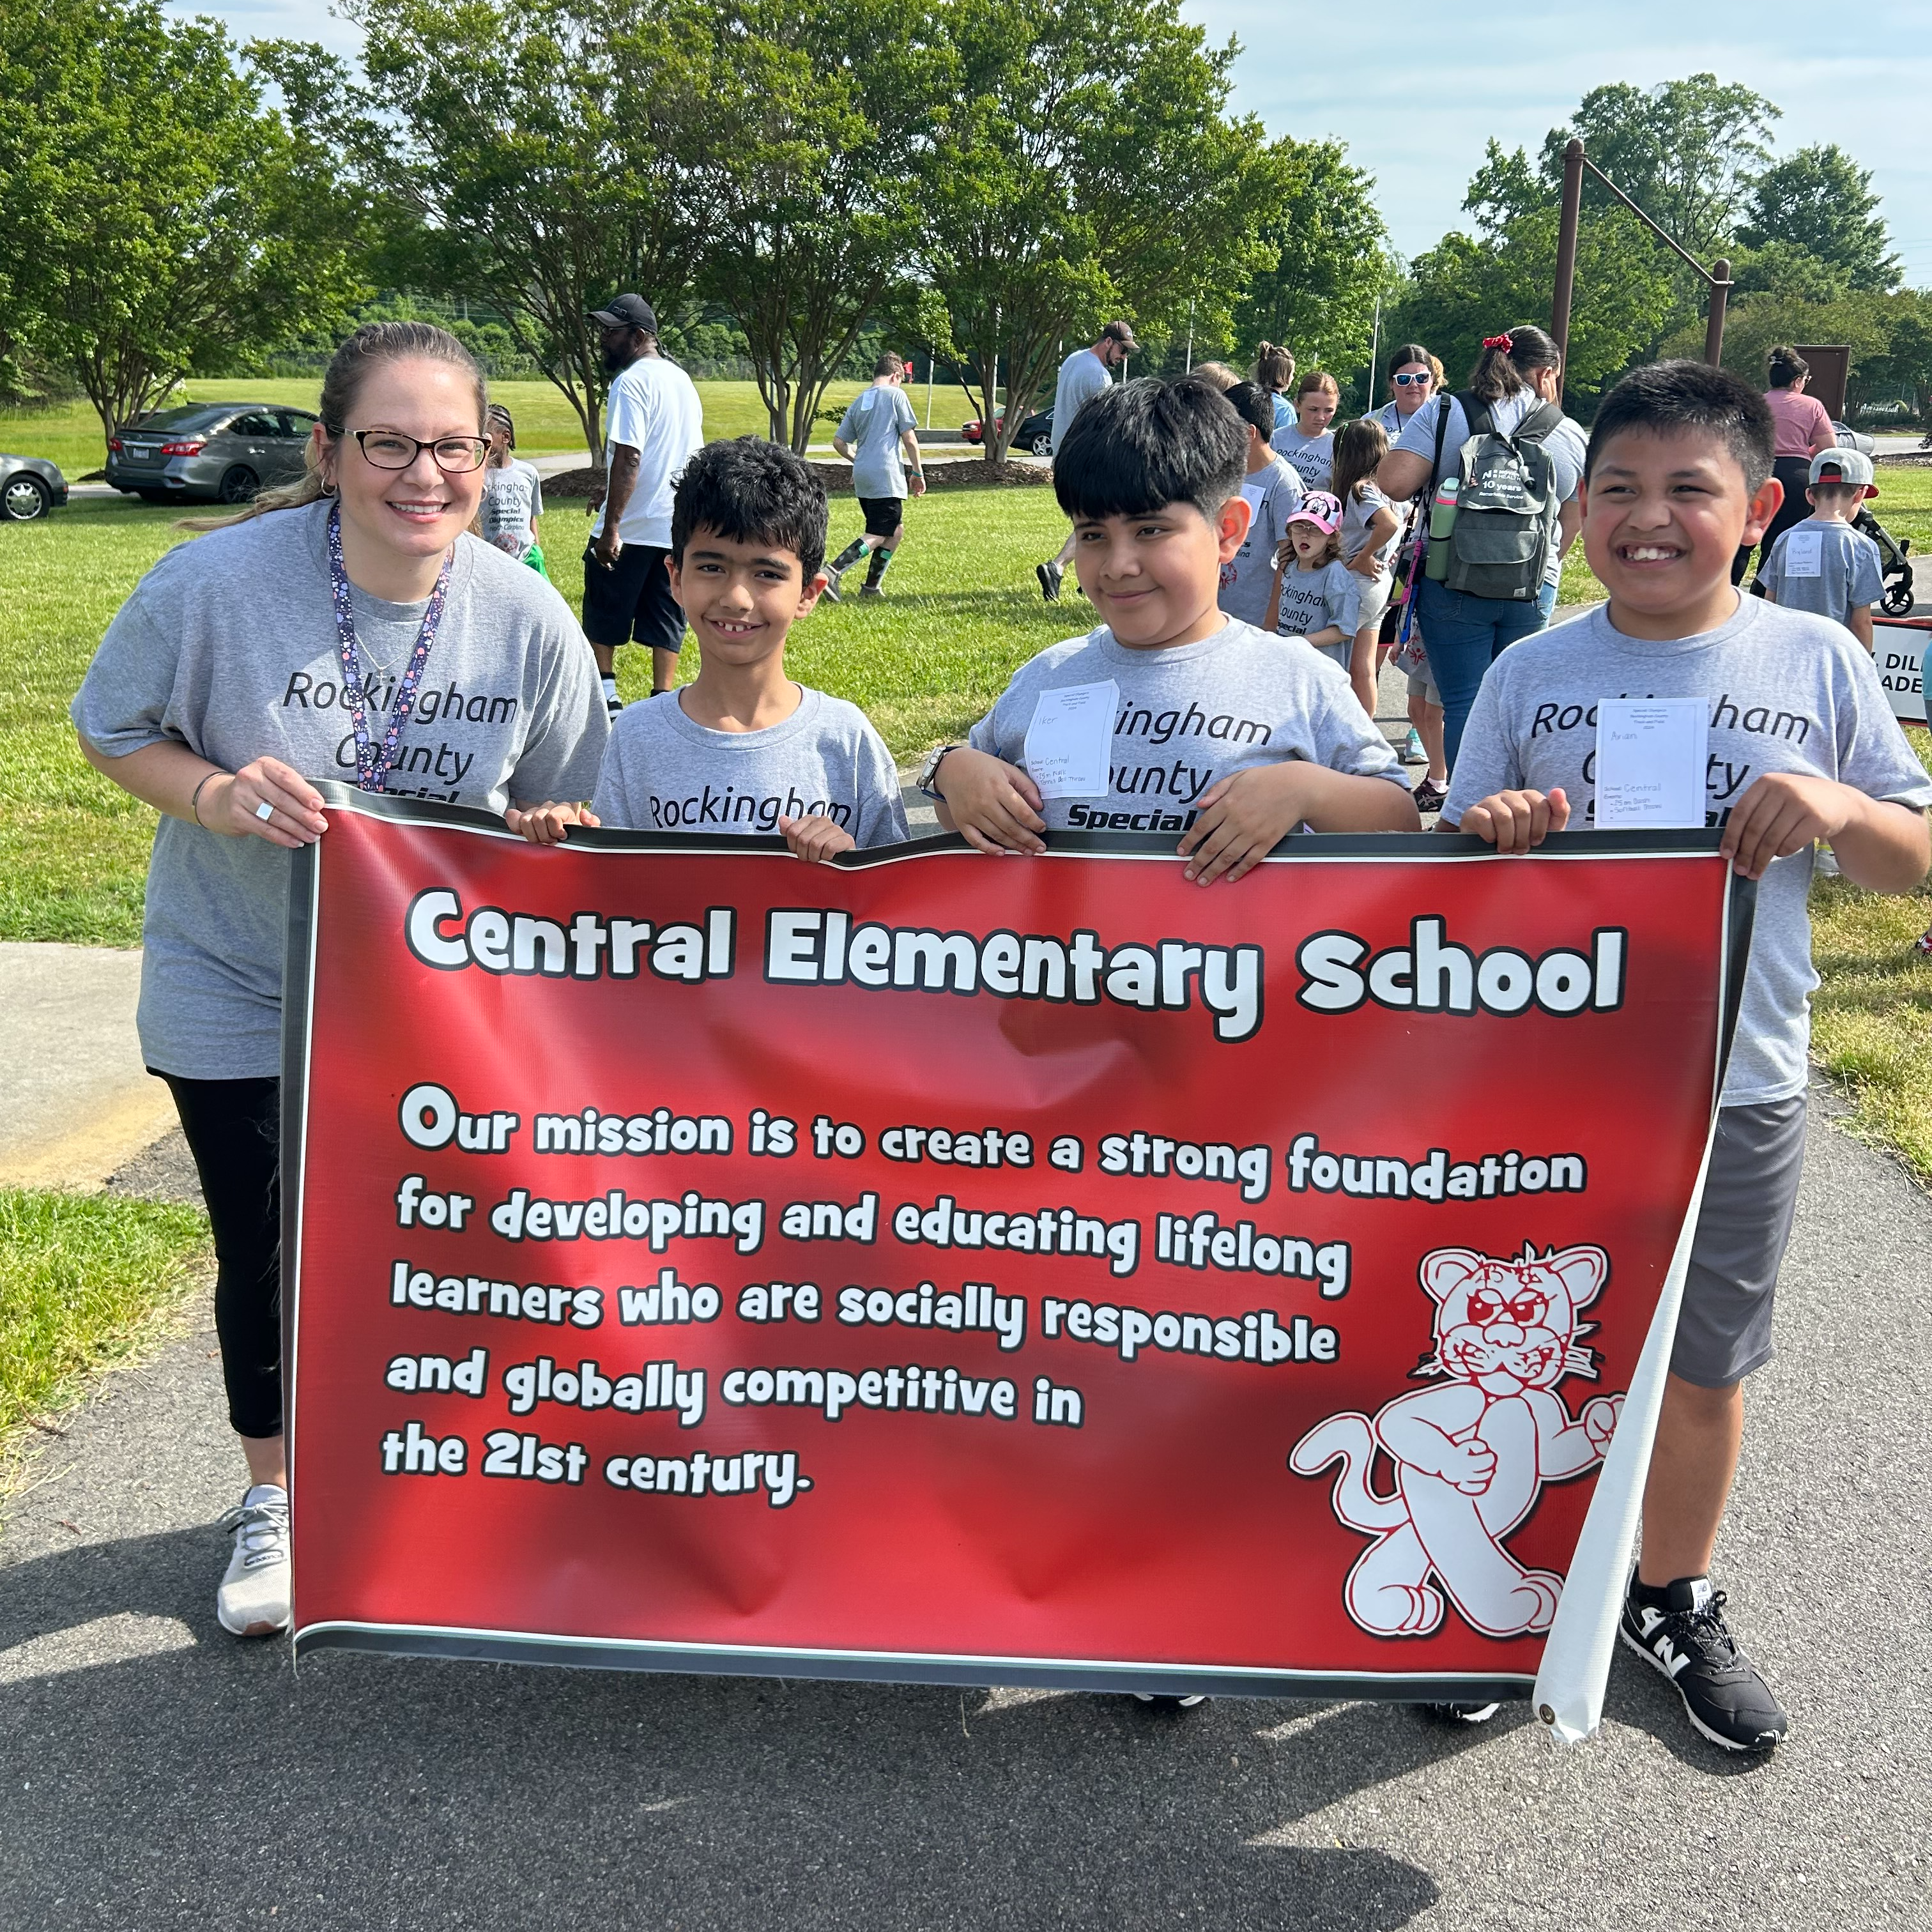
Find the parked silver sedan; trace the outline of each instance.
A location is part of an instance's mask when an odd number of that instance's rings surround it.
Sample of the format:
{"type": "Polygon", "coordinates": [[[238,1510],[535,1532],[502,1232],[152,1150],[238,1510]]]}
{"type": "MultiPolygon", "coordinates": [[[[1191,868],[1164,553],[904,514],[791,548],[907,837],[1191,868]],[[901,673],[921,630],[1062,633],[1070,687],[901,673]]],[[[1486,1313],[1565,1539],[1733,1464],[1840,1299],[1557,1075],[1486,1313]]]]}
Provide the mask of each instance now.
{"type": "Polygon", "coordinates": [[[68,502],[69,488],[60,470],[51,460],[22,455],[0,454],[0,518],[14,521],[36,520],[68,502]]]}
{"type": "Polygon", "coordinates": [[[232,403],[184,405],[153,412],[110,438],[104,477],[114,488],[152,502],[211,500],[238,504],[250,501],[261,488],[297,479],[303,472],[304,451],[316,418],[310,412],[278,405],[232,403]]]}

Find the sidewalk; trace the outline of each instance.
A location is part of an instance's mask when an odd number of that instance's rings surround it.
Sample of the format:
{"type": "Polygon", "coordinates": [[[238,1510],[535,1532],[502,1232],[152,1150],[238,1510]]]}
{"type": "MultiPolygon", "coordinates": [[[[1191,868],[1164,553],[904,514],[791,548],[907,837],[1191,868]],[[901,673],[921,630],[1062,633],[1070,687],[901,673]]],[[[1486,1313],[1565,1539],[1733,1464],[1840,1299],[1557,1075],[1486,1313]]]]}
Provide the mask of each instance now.
{"type": "Polygon", "coordinates": [[[166,1087],[145,1072],[134,1026],[140,967],[140,951],[6,941],[0,944],[0,1186],[93,1189],[167,1130],[176,1118],[166,1087]]]}

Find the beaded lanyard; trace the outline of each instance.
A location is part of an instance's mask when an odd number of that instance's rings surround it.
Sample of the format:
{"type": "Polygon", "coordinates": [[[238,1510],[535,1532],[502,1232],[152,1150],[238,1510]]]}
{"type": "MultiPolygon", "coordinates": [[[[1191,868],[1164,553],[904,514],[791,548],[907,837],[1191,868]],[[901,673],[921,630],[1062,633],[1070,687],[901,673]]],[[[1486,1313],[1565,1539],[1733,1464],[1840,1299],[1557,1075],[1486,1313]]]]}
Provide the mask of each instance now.
{"type": "Polygon", "coordinates": [[[427,606],[412,656],[397,688],[380,752],[371,746],[368,728],[362,671],[340,537],[339,506],[332,505],[328,525],[328,544],[333,603],[343,670],[343,700],[350,712],[356,746],[358,789],[370,792],[382,793],[398,747],[400,734],[408,718],[442,616],[451,571],[451,557],[446,557],[427,606]]]}

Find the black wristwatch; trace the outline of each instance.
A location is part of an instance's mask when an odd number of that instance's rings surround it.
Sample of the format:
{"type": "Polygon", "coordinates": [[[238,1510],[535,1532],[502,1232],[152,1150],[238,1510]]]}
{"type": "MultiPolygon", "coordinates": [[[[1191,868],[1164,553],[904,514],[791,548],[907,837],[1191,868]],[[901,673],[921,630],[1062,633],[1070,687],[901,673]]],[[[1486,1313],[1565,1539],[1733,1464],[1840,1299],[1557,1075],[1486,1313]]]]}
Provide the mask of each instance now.
{"type": "Polygon", "coordinates": [[[936,789],[935,781],[940,764],[950,753],[963,747],[956,742],[942,746],[928,754],[920,770],[916,787],[922,795],[936,802],[943,802],[942,794],[936,789]]]}

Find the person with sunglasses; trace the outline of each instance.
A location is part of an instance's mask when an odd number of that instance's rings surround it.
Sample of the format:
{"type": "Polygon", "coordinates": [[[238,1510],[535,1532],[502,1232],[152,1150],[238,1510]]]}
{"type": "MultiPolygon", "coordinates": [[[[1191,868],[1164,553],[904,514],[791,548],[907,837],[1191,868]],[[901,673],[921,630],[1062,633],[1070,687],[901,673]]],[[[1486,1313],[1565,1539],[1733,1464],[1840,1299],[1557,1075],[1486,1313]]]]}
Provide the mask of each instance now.
{"type": "Polygon", "coordinates": [[[1371,418],[1380,423],[1393,445],[1410,418],[1438,392],[1444,375],[1441,363],[1431,352],[1419,344],[1410,344],[1397,346],[1390,360],[1390,400],[1370,413],[1371,418]]]}
{"type": "Polygon", "coordinates": [[[225,1519],[235,1543],[217,1601],[221,1624],[237,1636],[272,1634],[289,1622],[288,1511],[280,1362],[278,1152],[284,931],[291,853],[326,834],[328,820],[315,779],[518,815],[520,806],[591,796],[609,728],[593,657],[568,608],[550,584],[472,532],[484,490],[488,396],[478,364],[452,335],[422,322],[380,322],[358,329],[329,363],[303,479],[260,496],[239,520],[187,525],[212,533],[169,550],[143,578],[112,622],[70,709],[87,762],[160,814],[147,883],[138,1025],[146,1064],[169,1085],[202,1184],[218,1258],[215,1312],[231,1423],[240,1437],[250,1479],[242,1504],[225,1519]]]}

